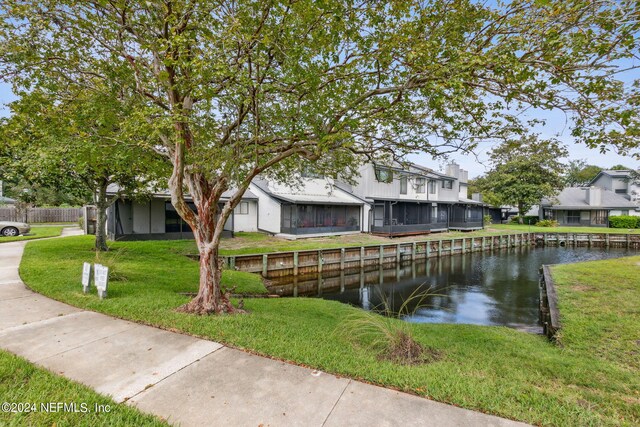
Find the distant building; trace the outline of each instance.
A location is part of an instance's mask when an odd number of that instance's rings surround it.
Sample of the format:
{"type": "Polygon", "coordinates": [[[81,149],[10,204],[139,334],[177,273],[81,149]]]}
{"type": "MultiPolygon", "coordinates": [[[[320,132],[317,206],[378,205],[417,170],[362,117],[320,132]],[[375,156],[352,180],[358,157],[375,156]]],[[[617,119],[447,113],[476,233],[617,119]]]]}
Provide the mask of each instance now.
{"type": "Polygon", "coordinates": [[[637,206],[621,194],[598,187],[569,187],[562,190],[559,195],[554,198],[547,198],[542,200],[540,206],[540,219],[556,219],[560,225],[573,226],[585,226],[608,227],[609,216],[636,214],[637,206]]]}
{"type": "Polygon", "coordinates": [[[640,208],[640,183],[633,181],[633,172],[629,170],[603,170],[591,181],[589,185],[603,188],[604,189],[612,191],[626,198],[640,208]]]}

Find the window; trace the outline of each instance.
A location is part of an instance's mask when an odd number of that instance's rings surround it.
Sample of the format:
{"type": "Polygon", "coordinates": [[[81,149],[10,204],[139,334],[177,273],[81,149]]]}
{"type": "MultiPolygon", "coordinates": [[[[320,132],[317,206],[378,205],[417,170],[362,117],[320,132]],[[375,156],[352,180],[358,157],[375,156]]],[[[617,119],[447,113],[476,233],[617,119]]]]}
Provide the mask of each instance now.
{"type": "Polygon", "coordinates": [[[425,179],[423,178],[417,178],[416,181],[416,193],[425,193],[425,179]]]}
{"type": "Polygon", "coordinates": [[[407,194],[407,176],[401,176],[400,179],[400,194],[407,194]]]}
{"type": "Polygon", "coordinates": [[[627,190],[625,189],[616,189],[615,192],[617,194],[626,194],[627,192],[627,190]]]}
{"type": "Polygon", "coordinates": [[[432,180],[430,180],[429,183],[429,194],[436,194],[437,189],[437,185],[436,181],[432,180]]]}
{"type": "Polygon", "coordinates": [[[580,211],[567,211],[567,223],[570,224],[578,224],[580,223],[581,213],[580,211]]]}
{"type": "Polygon", "coordinates": [[[249,203],[247,202],[240,202],[236,209],[236,214],[243,215],[248,215],[249,213],[249,203]]]}
{"type": "MultiPolygon", "coordinates": [[[[192,231],[188,224],[184,222],[178,213],[170,202],[165,202],[165,233],[180,232],[190,232],[192,231]]],[[[187,203],[193,212],[197,213],[197,210],[195,206],[192,202],[187,203]]]]}
{"type": "Polygon", "coordinates": [[[442,188],[445,189],[452,189],[453,187],[453,181],[449,180],[444,180],[442,183],[442,188]]]}
{"type": "Polygon", "coordinates": [[[387,168],[379,167],[375,166],[375,172],[376,180],[379,182],[387,183],[391,183],[393,179],[393,174],[391,170],[387,168]]]}

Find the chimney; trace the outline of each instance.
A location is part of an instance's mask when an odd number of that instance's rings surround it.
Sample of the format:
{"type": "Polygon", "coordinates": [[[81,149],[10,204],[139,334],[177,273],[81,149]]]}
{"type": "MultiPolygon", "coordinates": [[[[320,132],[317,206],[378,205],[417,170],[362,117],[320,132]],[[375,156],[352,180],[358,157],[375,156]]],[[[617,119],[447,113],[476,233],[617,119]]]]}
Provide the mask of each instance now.
{"type": "Polygon", "coordinates": [[[465,169],[460,169],[460,174],[459,181],[462,183],[467,183],[468,181],[468,171],[464,170],[465,169]]]}
{"type": "Polygon", "coordinates": [[[460,166],[454,162],[452,162],[452,163],[446,166],[446,170],[445,174],[449,176],[454,177],[457,179],[460,178],[460,166]]]}
{"type": "Polygon", "coordinates": [[[598,187],[592,186],[588,188],[587,187],[586,196],[586,201],[588,205],[593,206],[598,206],[602,204],[602,189],[598,187]]]}
{"type": "Polygon", "coordinates": [[[472,193],[472,200],[483,203],[483,198],[481,193],[472,193]]]}

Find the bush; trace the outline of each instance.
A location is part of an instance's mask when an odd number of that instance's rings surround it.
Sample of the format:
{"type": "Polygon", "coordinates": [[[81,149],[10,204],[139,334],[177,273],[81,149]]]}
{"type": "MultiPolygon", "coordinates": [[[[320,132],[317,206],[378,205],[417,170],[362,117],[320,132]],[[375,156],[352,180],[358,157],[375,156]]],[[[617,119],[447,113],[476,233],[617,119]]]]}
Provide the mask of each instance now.
{"type": "Polygon", "coordinates": [[[550,220],[546,219],[548,220],[539,220],[536,225],[540,227],[558,227],[558,221],[554,220],[550,220]]]}
{"type": "Polygon", "coordinates": [[[612,228],[622,228],[626,229],[635,228],[640,228],[640,217],[636,216],[624,215],[614,216],[609,217],[609,226],[612,228]]]}
{"type": "MultiPolygon", "coordinates": [[[[538,223],[539,219],[537,216],[524,216],[523,219],[523,224],[532,225],[534,225],[538,223]]],[[[517,224],[519,223],[520,216],[515,216],[510,219],[511,224],[512,223],[517,224]]]]}
{"type": "Polygon", "coordinates": [[[78,219],[78,224],[81,229],[84,229],[84,218],[83,216],[79,216],[78,219]]]}
{"type": "Polygon", "coordinates": [[[485,227],[492,224],[492,219],[491,215],[484,215],[483,219],[485,227]]]}

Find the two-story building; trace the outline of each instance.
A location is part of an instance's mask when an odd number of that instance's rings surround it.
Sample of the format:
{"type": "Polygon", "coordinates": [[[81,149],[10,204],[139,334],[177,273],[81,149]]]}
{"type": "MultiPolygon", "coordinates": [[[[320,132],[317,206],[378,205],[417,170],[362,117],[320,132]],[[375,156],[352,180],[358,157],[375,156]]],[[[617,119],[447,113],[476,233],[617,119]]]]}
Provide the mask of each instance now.
{"type": "Polygon", "coordinates": [[[349,186],[348,191],[365,200],[372,206],[369,224],[371,233],[391,236],[419,234],[452,229],[459,230],[470,230],[482,228],[482,203],[467,198],[467,173],[456,164],[449,164],[444,174],[419,165],[413,164],[403,168],[398,165],[369,164],[361,167],[359,171],[360,176],[355,185],[349,186]]]}
{"type": "MultiPolygon", "coordinates": [[[[594,177],[589,184],[591,186],[599,187],[613,192],[624,197],[640,208],[640,183],[634,177],[633,171],[627,170],[603,170],[594,177]]],[[[640,211],[630,211],[630,215],[640,215],[640,211]]]]}

